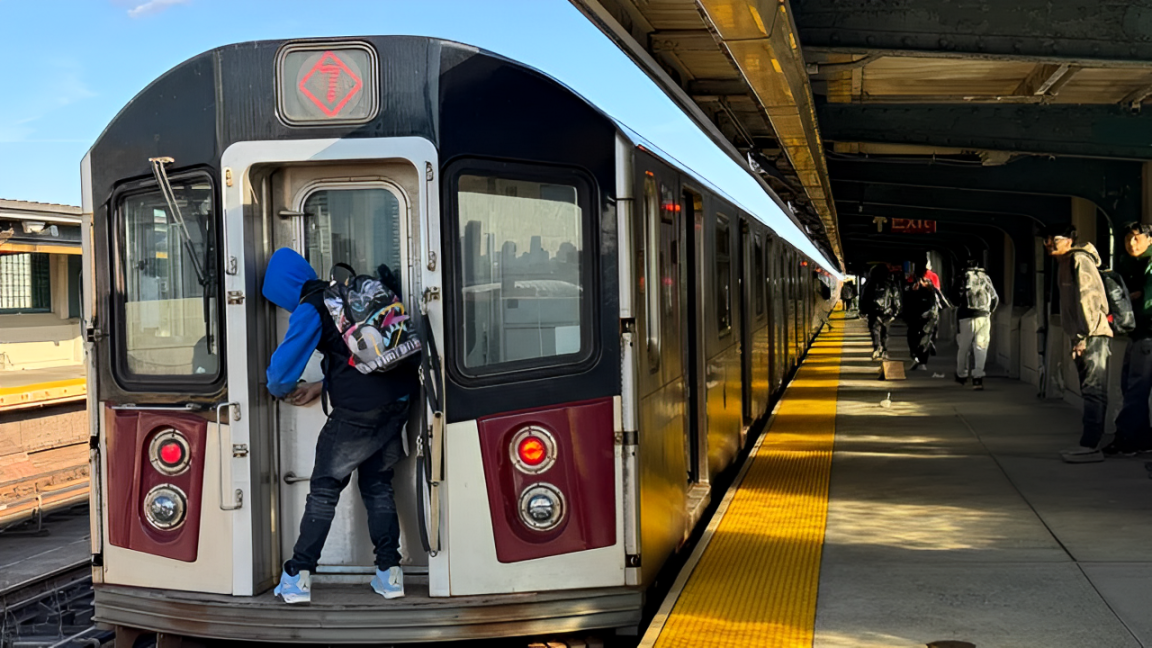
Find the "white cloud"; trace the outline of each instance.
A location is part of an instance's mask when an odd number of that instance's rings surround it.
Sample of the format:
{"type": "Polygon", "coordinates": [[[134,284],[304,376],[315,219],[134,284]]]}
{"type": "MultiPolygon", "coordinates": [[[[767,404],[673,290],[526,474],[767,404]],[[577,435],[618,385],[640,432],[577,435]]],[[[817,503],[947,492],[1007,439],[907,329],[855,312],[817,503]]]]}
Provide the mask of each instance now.
{"type": "Polygon", "coordinates": [[[185,4],[190,0],[150,0],[138,5],[128,11],[128,16],[132,18],[139,18],[159,13],[172,5],[185,4]]]}

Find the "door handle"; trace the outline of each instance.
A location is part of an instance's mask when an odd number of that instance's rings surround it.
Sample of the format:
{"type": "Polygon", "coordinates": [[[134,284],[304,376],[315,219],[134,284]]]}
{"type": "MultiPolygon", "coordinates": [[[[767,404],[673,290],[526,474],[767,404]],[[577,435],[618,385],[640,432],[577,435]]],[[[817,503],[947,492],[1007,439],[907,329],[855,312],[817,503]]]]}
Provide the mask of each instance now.
{"type": "Polygon", "coordinates": [[[293,471],[289,471],[283,475],[283,481],[288,484],[293,484],[301,482],[310,482],[311,478],[310,476],[300,476],[296,475],[293,471]]]}

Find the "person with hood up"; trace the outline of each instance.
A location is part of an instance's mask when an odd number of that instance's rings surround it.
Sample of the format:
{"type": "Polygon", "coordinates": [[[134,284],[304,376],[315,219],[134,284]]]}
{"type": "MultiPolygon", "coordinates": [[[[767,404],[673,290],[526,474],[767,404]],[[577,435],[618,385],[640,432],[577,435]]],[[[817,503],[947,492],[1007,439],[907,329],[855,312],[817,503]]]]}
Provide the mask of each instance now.
{"type": "Polygon", "coordinates": [[[1108,319],[1109,309],[1105,288],[1098,269],[1102,260],[1091,242],[1076,246],[1076,228],[1070,224],[1049,227],[1045,234],[1044,245],[1049,255],[1058,260],[1057,279],[1060,297],[1061,324],[1071,344],[1071,356],[1077,368],[1083,402],[1082,424],[1083,429],[1079,444],[1060,453],[1062,459],[1069,463],[1101,462],[1105,457],[1099,448],[1104,433],[1107,404],[1107,365],[1113,333],[1108,319]]]}
{"type": "MultiPolygon", "coordinates": [[[[409,361],[385,373],[362,373],[350,364],[351,354],[323,301],[323,289],[328,282],[320,281],[307,261],[291,248],[281,248],[272,255],[264,279],[262,295],[291,314],[286,335],[272,356],[267,372],[267,388],[272,395],[294,406],[306,405],[325,393],[332,406],[327,422],[320,432],[307,500],[292,558],[284,564],[281,579],[274,593],[288,603],[310,603],[310,576],[315,570],[334,517],[340,494],[350,481],[353,471],[358,471],[359,490],[366,509],[370,535],[375,548],[376,574],[369,585],[385,598],[404,597],[403,575],[399,562],[399,524],[392,485],[393,467],[403,453],[401,435],[408,416],[409,403],[418,386],[417,365],[409,361]],[[322,352],[323,383],[298,383],[314,350],[322,352]]],[[[386,265],[377,269],[382,283],[400,297],[400,285],[386,265]]]]}
{"type": "Polygon", "coordinates": [[[868,280],[864,287],[859,311],[867,316],[873,349],[872,360],[887,358],[889,327],[901,309],[901,295],[898,282],[893,277],[886,264],[878,264],[871,269],[868,280]]]}
{"type": "Polygon", "coordinates": [[[970,373],[974,390],[982,390],[987,355],[990,344],[991,330],[990,315],[998,308],[999,298],[991,280],[976,259],[970,259],[956,286],[955,295],[958,323],[957,342],[958,346],[955,379],[961,385],[965,385],[970,373]],[[970,372],[968,364],[971,357],[973,366],[970,372]]]}

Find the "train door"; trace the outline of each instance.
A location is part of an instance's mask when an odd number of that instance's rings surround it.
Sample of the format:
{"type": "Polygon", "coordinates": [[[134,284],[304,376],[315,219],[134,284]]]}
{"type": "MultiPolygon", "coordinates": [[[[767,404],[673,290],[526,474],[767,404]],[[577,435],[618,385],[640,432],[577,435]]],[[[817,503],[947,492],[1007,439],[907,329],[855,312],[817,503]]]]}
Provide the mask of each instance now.
{"type": "Polygon", "coordinates": [[[754,279],[752,273],[754,266],[752,252],[752,237],[748,223],[745,218],[740,218],[739,234],[738,265],[740,312],[740,330],[742,401],[743,426],[747,426],[753,418],[752,412],[753,408],[752,380],[755,355],[752,327],[751,293],[754,279]]]}
{"type": "Polygon", "coordinates": [[[689,484],[707,483],[709,479],[702,457],[706,456],[706,448],[701,445],[706,436],[707,422],[704,405],[706,397],[706,385],[701,373],[705,363],[704,344],[704,292],[706,288],[704,256],[705,251],[703,198],[700,194],[686,189],[682,196],[683,223],[681,231],[685,232],[682,248],[685,252],[682,272],[684,276],[684,339],[686,343],[682,345],[687,378],[686,391],[688,422],[688,432],[686,436],[689,484]]]}
{"type": "MultiPolygon", "coordinates": [[[[365,166],[284,167],[270,173],[273,248],[290,247],[304,256],[319,277],[326,280],[337,263],[349,264],[358,274],[373,274],[380,264],[388,265],[408,291],[413,284],[408,256],[410,195],[420,195],[415,168],[405,164],[365,166]]],[[[283,402],[276,404],[280,477],[280,553],[285,559],[291,556],[305,506],[318,436],[327,419],[321,401],[300,408],[283,402]]],[[[373,548],[369,538],[366,516],[354,476],[343,492],[318,565],[317,576],[330,581],[360,581],[374,570],[373,548]]],[[[415,536],[412,461],[404,459],[396,468],[396,502],[401,515],[401,549],[406,567],[426,561],[415,536]]],[[[315,381],[322,378],[318,351],[308,362],[302,380],[315,381]]],[[[276,308],[275,339],[282,342],[288,326],[289,312],[276,308]]],[[[416,308],[409,293],[404,300],[411,311],[416,308]]]]}

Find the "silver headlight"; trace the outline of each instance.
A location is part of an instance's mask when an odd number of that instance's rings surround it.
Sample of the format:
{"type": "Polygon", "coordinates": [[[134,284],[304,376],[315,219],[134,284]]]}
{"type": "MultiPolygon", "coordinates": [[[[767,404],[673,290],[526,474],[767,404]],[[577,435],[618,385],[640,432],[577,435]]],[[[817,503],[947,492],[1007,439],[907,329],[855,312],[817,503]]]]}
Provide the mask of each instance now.
{"type": "Polygon", "coordinates": [[[522,521],[531,529],[542,531],[550,530],[558,526],[565,516],[565,499],[559,490],[550,484],[540,483],[530,487],[523,492],[519,499],[519,508],[522,521]]]}
{"type": "Polygon", "coordinates": [[[161,530],[171,530],[179,527],[184,522],[187,510],[187,499],[183,491],[172,485],[164,484],[152,488],[147,494],[144,501],[143,510],[146,519],[154,527],[161,530]]]}

